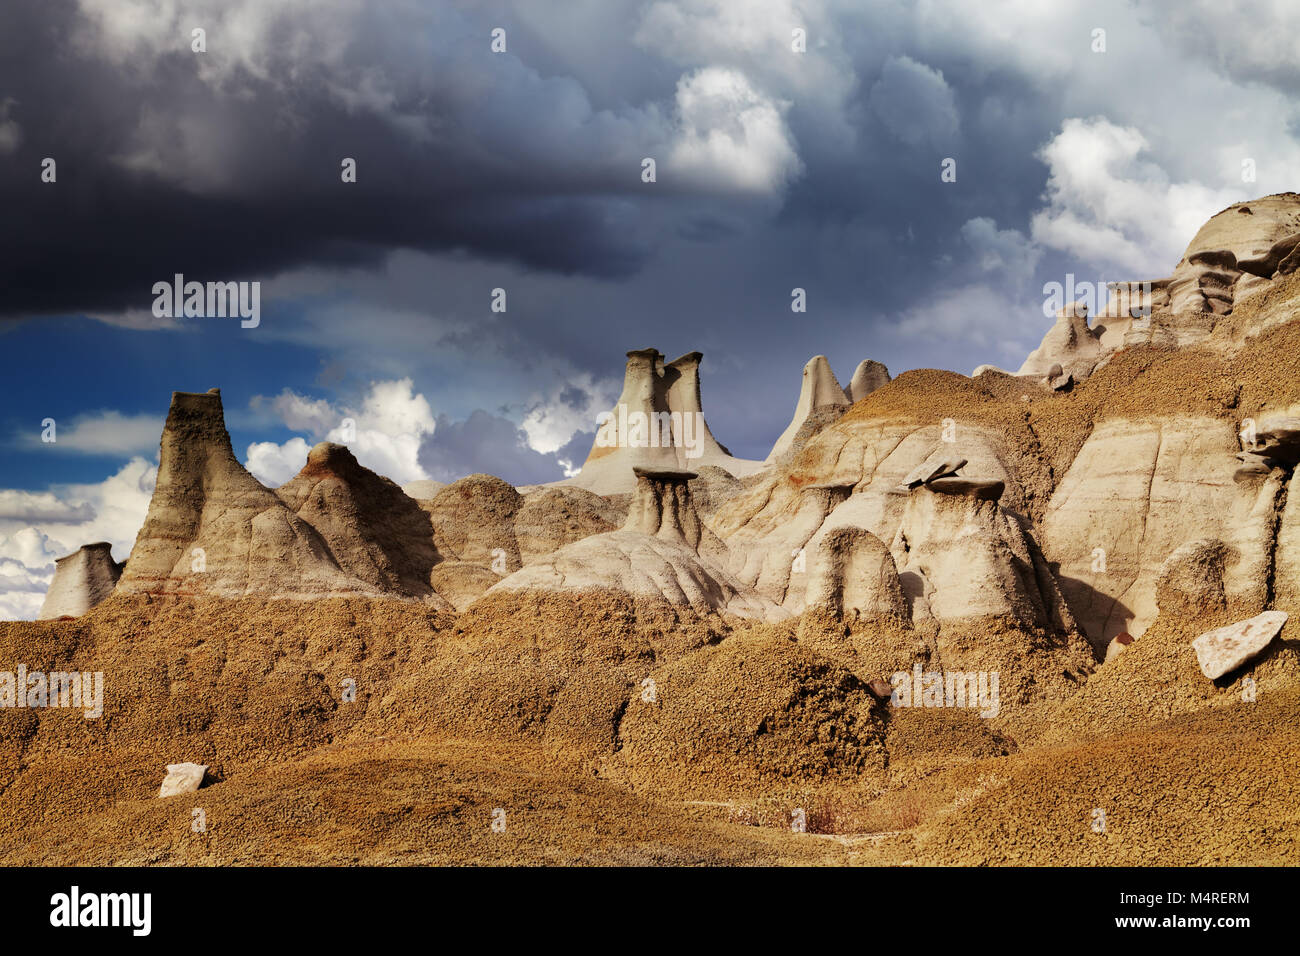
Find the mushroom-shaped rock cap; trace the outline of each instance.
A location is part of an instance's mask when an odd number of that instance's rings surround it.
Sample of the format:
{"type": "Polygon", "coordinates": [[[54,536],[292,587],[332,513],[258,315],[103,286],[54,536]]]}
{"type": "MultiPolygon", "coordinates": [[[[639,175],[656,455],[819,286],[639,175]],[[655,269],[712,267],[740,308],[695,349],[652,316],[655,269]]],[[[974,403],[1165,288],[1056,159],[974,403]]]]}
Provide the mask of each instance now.
{"type": "MultiPolygon", "coordinates": [[[[111,552],[112,544],[106,541],[100,541],[83,545],[77,550],[80,552],[95,552],[100,551],[107,552],[111,552]]],[[[63,561],[76,556],[77,551],[62,558],[56,559],[58,561],[63,561]]]]}
{"type": "Polygon", "coordinates": [[[688,482],[698,476],[692,471],[634,467],[637,483],[633,495],[624,529],[684,543],[693,548],[697,548],[704,533],[704,527],[695,508],[688,482]]]}
{"type": "Polygon", "coordinates": [[[913,489],[938,479],[954,475],[968,463],[966,458],[948,454],[941,448],[936,450],[906,475],[902,483],[902,488],[913,489]]]}
{"type": "Polygon", "coordinates": [[[633,473],[638,477],[643,477],[654,480],[658,480],[667,482],[688,481],[698,477],[698,473],[693,471],[677,469],[639,466],[633,466],[633,473]]]}
{"type": "Polygon", "coordinates": [[[979,479],[955,476],[937,478],[928,482],[925,487],[940,494],[969,496],[977,499],[995,501],[1000,500],[1006,486],[1003,481],[994,479],[979,479]]]}

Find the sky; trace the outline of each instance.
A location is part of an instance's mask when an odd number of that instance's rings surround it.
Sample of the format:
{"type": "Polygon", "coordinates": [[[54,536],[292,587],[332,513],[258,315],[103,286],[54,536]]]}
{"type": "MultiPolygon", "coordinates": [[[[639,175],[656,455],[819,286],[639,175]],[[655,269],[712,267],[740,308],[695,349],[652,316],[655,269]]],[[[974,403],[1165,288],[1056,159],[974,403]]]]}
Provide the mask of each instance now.
{"type": "Polygon", "coordinates": [[[361,463],[402,483],[488,472],[520,485],[560,479],[582,465],[601,413],[617,400],[627,350],[701,351],[703,404],[712,432],[738,456],[763,459],[792,416],[805,361],[822,353],[845,384],[861,359],[968,373],[985,362],[1014,370],[1052,324],[1043,309],[1045,284],[1150,279],[1168,275],[1201,222],[1233,202],[1300,187],[1300,4],[1278,2],[865,2],[861,0],[436,0],[4,0],[0,23],[0,618],[35,617],[58,556],[103,539],[125,560],[147,509],[170,392],[221,388],[235,453],[269,487],[293,477],[313,443],[347,436],[361,463]],[[179,274],[188,281],[259,283],[259,320],[158,315],[154,286],[179,274]],[[807,311],[792,312],[793,290],[803,289],[807,311]]]}

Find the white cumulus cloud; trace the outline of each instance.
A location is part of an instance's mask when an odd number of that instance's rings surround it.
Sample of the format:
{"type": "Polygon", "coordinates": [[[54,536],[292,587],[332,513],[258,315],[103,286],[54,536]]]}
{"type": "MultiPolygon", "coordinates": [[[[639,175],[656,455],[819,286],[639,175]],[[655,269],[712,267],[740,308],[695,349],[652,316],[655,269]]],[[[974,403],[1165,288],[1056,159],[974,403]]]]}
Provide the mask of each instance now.
{"type": "Polygon", "coordinates": [[[420,444],[435,431],[436,421],[426,397],[415,392],[411,378],[374,382],[358,407],[304,397],[286,389],[271,402],[271,408],[288,428],[308,433],[311,443],[298,435],[283,443],[263,442],[249,445],[245,465],[262,482],[275,486],[286,482],[302,468],[312,443],[328,441],[347,445],[362,465],[401,484],[430,478],[418,459],[420,444]]]}
{"type": "Polygon", "coordinates": [[[108,540],[113,546],[114,559],[125,561],[146,515],[156,480],[157,466],[137,456],[101,483],[55,485],[43,493],[0,488],[0,618],[31,619],[37,614],[53,574],[55,559],[71,553],[85,544],[108,540]]]}
{"type": "Polygon", "coordinates": [[[44,446],[50,450],[89,455],[124,456],[140,453],[157,453],[165,421],[163,417],[148,414],[126,415],[114,410],[103,410],[79,416],[66,423],[55,420],[54,441],[47,443],[42,440],[42,429],[33,429],[26,436],[27,444],[44,446]]]}
{"type": "Polygon", "coordinates": [[[708,66],[680,78],[675,97],[679,127],[670,149],[668,168],[675,174],[697,184],[730,191],[766,194],[777,193],[800,173],[803,167],[783,115],[789,104],[762,95],[741,71],[708,66]]]}
{"type": "Polygon", "coordinates": [[[1039,156],[1048,165],[1047,206],[1032,217],[1031,235],[1040,244],[1078,256],[1090,265],[1117,270],[1117,277],[1152,278],[1168,274],[1178,261],[1188,241],[1208,218],[1231,204],[1251,198],[1242,187],[1216,188],[1194,181],[1174,182],[1158,164],[1145,157],[1150,143],[1138,128],[1117,125],[1103,117],[1066,119],[1059,134],[1041,149],[1039,156]]]}

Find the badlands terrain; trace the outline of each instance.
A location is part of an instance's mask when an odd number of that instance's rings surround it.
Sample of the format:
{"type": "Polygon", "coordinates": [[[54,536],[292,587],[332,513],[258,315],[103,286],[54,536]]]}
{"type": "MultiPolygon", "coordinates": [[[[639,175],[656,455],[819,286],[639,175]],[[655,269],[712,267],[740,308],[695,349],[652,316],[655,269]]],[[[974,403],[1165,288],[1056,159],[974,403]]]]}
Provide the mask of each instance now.
{"type": "Polygon", "coordinates": [[[736,459],[704,423],[699,353],[669,361],[652,347],[628,352],[624,392],[579,475],[555,485],[517,488],[489,474],[401,487],[363,467],[343,445],[318,444],[294,479],[274,490],[259,484],[234,457],[219,390],[173,394],[149,513],[124,567],[96,542],[61,560],[40,621],[0,623],[0,670],[103,672],[102,715],[55,707],[0,708],[0,860],[7,864],[1294,864],[1300,862],[1300,487],[1300,194],[1281,194],[1230,207],[1206,222],[1168,277],[1113,285],[1106,302],[1064,305],[1042,344],[1018,370],[890,372],[866,359],[842,385],[821,355],[798,368],[766,370],[764,382],[789,381],[793,417],[764,462],[736,459]],[[175,796],[158,796],[169,764],[202,769],[175,796]],[[667,422],[669,440],[648,442],[639,421],[667,422]],[[969,698],[953,697],[951,675],[969,675],[969,698]]]}

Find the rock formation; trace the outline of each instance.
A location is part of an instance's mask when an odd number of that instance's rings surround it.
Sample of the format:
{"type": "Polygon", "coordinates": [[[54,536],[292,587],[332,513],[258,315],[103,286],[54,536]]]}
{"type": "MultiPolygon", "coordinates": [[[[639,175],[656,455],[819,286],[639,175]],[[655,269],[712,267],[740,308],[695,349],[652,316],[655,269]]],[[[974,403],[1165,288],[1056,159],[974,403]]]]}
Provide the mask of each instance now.
{"type": "Polygon", "coordinates": [[[998,507],[1004,486],[1000,481],[948,477],[935,479],[909,492],[907,509],[890,548],[901,573],[916,575],[925,608],[913,607],[913,619],[931,616],[941,622],[983,617],[1008,617],[1024,625],[1063,630],[1074,625],[1044,559],[1014,517],[998,507]]]}
{"type": "Polygon", "coordinates": [[[220,392],[215,388],[206,393],[174,393],[161,441],[159,468],[155,490],[144,522],[117,586],[124,593],[188,593],[227,597],[258,593],[283,597],[311,598],[327,594],[379,594],[381,589],[343,571],[321,534],[248,473],[235,457],[225,428],[220,392]]]}
{"type": "Polygon", "coordinates": [[[1281,611],[1266,611],[1254,617],[1206,632],[1195,639],[1193,643],[1202,672],[1210,680],[1217,679],[1241,666],[1264,650],[1274,639],[1288,618],[1288,614],[1281,611]]]}
{"type": "Polygon", "coordinates": [[[560,484],[577,486],[603,495],[626,493],[634,489],[633,467],[691,470],[707,465],[717,465],[738,478],[760,469],[761,463],[734,458],[712,435],[702,411],[699,369],[702,353],[691,352],[667,364],[656,348],[628,351],[623,390],[613,410],[597,424],[597,434],[580,474],[560,484]]]}
{"type": "Polygon", "coordinates": [[[864,529],[842,526],[821,537],[812,558],[804,604],[809,609],[824,609],[836,617],[872,620],[887,618],[905,618],[908,610],[895,562],[888,548],[876,537],[864,529]]]}
{"type": "Polygon", "coordinates": [[[1212,539],[1222,544],[1223,554],[1239,556],[1222,567],[1222,586],[1225,600],[1253,614],[1263,609],[1272,560],[1276,505],[1283,486],[1280,475],[1264,476],[1252,487],[1235,482],[1239,439],[1233,422],[1204,418],[1172,417],[1143,420],[1111,419],[1096,426],[1056,488],[1042,521],[1041,540],[1044,553],[1057,567],[1061,586],[1082,627],[1100,650],[1121,630],[1139,636],[1157,615],[1157,588],[1169,557],[1190,541],[1212,539]]]}
{"type": "Polygon", "coordinates": [[[731,572],[769,598],[795,614],[802,610],[810,556],[816,553],[822,537],[841,527],[861,528],[884,542],[893,541],[908,504],[907,484],[952,473],[959,464],[968,478],[1002,482],[1014,506],[1023,508],[1023,491],[1009,462],[1014,458],[1000,435],[988,427],[962,424],[950,430],[940,423],[846,416],[811,439],[792,459],[775,467],[728,502],[711,518],[711,526],[728,547],[731,572]]]}
{"type": "Polygon", "coordinates": [[[1181,348],[1207,340],[1221,318],[1295,271],[1300,255],[1300,194],[1284,193],[1233,205],[1210,218],[1192,239],[1170,276],[1146,282],[1107,282],[1108,301],[1098,304],[1097,323],[1089,327],[1087,302],[1067,303],[1057,314],[1056,322],[1016,374],[1053,379],[1052,388],[1065,387],[1065,378],[1082,381],[1119,349],[1147,344],[1181,348]],[[1048,375],[1055,364],[1062,366],[1060,376],[1048,375]]]}
{"type": "Polygon", "coordinates": [[[516,591],[607,592],[748,617],[777,619],[786,615],[776,606],[733,578],[725,568],[725,548],[699,517],[692,502],[689,483],[696,475],[692,472],[637,467],[634,475],[636,483],[626,522],[621,529],[584,538],[503,579],[488,594],[516,591]]]}
{"type": "Polygon", "coordinates": [[[1098,335],[1088,324],[1088,310],[1085,303],[1074,302],[1066,305],[1058,311],[1056,321],[1036,350],[1029,355],[1016,374],[1024,376],[1045,376],[1054,380],[1068,374],[1084,377],[1092,371],[1102,353],[1102,347],[1098,335]]]}
{"type": "Polygon", "coordinates": [[[851,402],[860,401],[872,392],[890,382],[890,376],[887,368],[884,364],[877,361],[868,359],[861,362],[855,371],[845,392],[851,402]]]}
{"type": "Polygon", "coordinates": [[[380,591],[425,598],[433,594],[429,575],[439,559],[429,514],[390,480],[362,467],[344,445],[322,442],[311,449],[304,467],[296,477],[276,490],[275,494],[323,537],[340,569],[380,591]]]}
{"type": "Polygon", "coordinates": [[[55,573],[37,618],[43,620],[66,616],[79,617],[107,598],[113,591],[121,574],[122,566],[112,559],[110,542],[99,542],[82,546],[78,551],[57,560],[55,573]]]}
{"type": "Polygon", "coordinates": [[[1197,232],[1168,280],[1169,310],[1174,313],[1203,312],[1221,315],[1231,312],[1237,302],[1258,294],[1274,279],[1290,273],[1299,259],[1293,253],[1300,241],[1300,194],[1285,193],[1236,204],[1211,217],[1197,232]]]}
{"type": "Polygon", "coordinates": [[[821,409],[846,407],[851,404],[851,400],[836,379],[825,356],[817,355],[808,361],[803,370],[801,387],[793,418],[787,428],[777,440],[765,461],[769,465],[777,461],[793,448],[796,435],[813,414],[821,409]]]}

